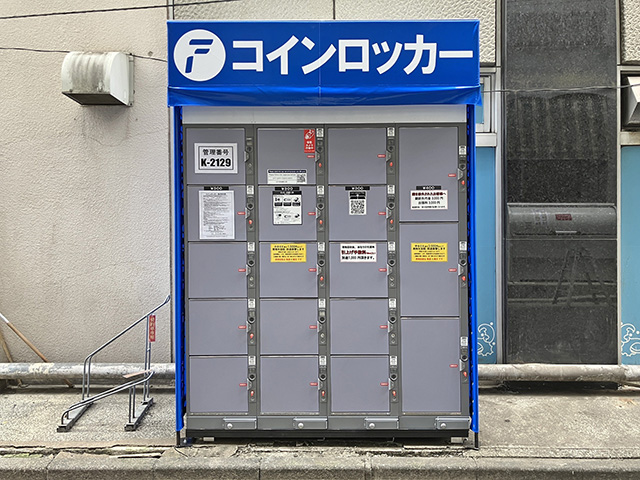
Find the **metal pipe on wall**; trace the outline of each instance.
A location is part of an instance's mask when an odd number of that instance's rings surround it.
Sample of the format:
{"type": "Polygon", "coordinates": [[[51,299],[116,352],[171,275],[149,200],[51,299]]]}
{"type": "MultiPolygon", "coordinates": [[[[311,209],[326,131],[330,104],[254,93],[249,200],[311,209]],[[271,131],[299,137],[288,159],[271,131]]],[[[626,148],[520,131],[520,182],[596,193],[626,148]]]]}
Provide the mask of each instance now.
{"type": "MultiPolygon", "coordinates": [[[[507,381],[527,381],[531,382],[550,381],[581,382],[610,382],[621,383],[640,382],[640,365],[585,365],[563,364],[497,364],[497,365],[479,365],[479,380],[484,381],[502,382],[507,381]]],[[[46,383],[67,379],[78,381],[82,379],[83,365],[74,363],[0,363],[0,379],[11,380],[36,381],[46,383]]],[[[111,381],[121,381],[124,375],[140,371],[144,365],[140,364],[97,363],[92,368],[92,379],[103,383],[111,381]]],[[[166,384],[173,381],[175,372],[174,363],[158,363],[150,365],[154,375],[154,383],[166,384]]]]}

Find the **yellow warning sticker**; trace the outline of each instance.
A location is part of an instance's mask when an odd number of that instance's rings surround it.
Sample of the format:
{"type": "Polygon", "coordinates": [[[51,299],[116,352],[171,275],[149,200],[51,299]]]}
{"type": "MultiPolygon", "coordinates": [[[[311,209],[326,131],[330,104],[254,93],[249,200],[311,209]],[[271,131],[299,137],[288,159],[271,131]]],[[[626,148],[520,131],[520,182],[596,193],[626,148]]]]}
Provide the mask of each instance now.
{"type": "Polygon", "coordinates": [[[306,252],[306,244],[302,243],[271,243],[271,263],[303,263],[307,261],[306,252]]]}
{"type": "Polygon", "coordinates": [[[447,262],[448,258],[448,243],[411,243],[411,262],[447,262]]]}

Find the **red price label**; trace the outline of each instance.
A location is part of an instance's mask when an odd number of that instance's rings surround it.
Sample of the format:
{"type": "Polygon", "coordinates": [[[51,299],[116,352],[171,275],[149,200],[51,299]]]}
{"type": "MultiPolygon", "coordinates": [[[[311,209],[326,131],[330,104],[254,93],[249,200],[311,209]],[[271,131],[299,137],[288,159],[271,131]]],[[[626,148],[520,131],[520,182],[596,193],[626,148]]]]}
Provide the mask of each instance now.
{"type": "Polygon", "coordinates": [[[315,153],[316,149],[316,137],[314,129],[304,129],[304,153],[315,153]]]}
{"type": "Polygon", "coordinates": [[[155,342],[156,340],[156,316],[154,315],[150,315],[149,318],[149,341],[151,342],[155,342]]]}

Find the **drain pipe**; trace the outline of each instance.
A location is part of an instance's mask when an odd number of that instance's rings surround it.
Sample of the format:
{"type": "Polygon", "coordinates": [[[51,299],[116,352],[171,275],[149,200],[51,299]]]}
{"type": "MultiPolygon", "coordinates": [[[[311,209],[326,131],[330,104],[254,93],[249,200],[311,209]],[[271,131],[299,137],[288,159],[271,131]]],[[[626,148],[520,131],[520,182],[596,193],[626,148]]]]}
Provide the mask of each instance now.
{"type": "MultiPolygon", "coordinates": [[[[9,380],[21,380],[27,383],[44,383],[49,384],[62,383],[66,378],[81,385],[83,372],[83,364],[73,363],[0,363],[0,379],[9,380]]],[[[135,373],[144,370],[144,363],[94,363],[91,367],[91,384],[115,384],[126,381],[125,375],[135,373]]],[[[153,384],[168,384],[173,381],[175,372],[174,363],[152,363],[150,368],[154,371],[153,384]]]]}
{"type": "MultiPolygon", "coordinates": [[[[609,365],[537,364],[499,364],[495,365],[479,365],[479,380],[493,382],[520,381],[539,382],[543,381],[588,382],[640,383],[640,365],[609,365]]],[[[63,382],[65,378],[75,382],[82,382],[83,364],[73,363],[0,363],[0,380],[22,380],[26,382],[49,383],[63,382]]],[[[91,366],[91,381],[98,383],[118,383],[123,381],[125,375],[144,370],[143,364],[105,363],[96,363],[91,366]]],[[[153,384],[168,384],[174,381],[175,368],[173,363],[158,363],[150,365],[154,373],[153,384]]]]}
{"type": "Polygon", "coordinates": [[[560,364],[547,364],[532,363],[528,364],[509,364],[479,365],[479,380],[498,382],[511,381],[527,381],[531,382],[552,381],[575,382],[604,382],[625,383],[640,382],[640,365],[594,365],[560,364]]]}

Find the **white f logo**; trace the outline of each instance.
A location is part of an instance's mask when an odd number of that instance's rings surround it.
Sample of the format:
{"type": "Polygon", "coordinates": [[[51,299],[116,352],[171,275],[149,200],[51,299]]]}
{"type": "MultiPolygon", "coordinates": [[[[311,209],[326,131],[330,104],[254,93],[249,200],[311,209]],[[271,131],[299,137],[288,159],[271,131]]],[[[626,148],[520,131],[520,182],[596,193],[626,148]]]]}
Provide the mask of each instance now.
{"type": "Polygon", "coordinates": [[[199,29],[190,31],[184,34],[176,43],[173,54],[174,64],[181,74],[187,78],[194,81],[206,81],[215,77],[222,69],[224,65],[226,57],[225,49],[221,40],[214,34],[207,30],[199,29]]]}

